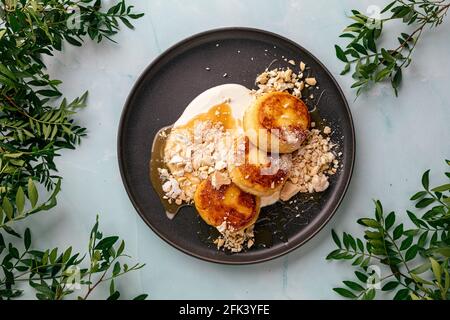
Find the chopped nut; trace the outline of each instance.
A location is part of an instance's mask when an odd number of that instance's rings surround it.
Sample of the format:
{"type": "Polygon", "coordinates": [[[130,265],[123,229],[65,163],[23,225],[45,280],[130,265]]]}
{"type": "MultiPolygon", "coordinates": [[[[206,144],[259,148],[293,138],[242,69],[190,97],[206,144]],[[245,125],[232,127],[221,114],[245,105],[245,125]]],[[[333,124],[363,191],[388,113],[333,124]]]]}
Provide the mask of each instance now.
{"type": "Polygon", "coordinates": [[[305,63],[302,61],[300,63],[300,69],[303,73],[306,67],[305,63]]]}
{"type": "Polygon", "coordinates": [[[295,194],[299,192],[305,193],[312,192],[323,192],[329,185],[327,175],[331,175],[336,173],[333,169],[335,158],[334,154],[330,151],[334,146],[328,138],[323,137],[318,129],[312,129],[309,136],[307,144],[293,154],[292,161],[292,166],[290,172],[289,179],[285,186],[285,190],[282,189],[282,195],[284,199],[289,199],[295,194]]]}
{"type": "Polygon", "coordinates": [[[328,178],[324,175],[315,175],[312,179],[312,186],[315,192],[322,192],[326,190],[328,188],[329,184],[328,178]]]}
{"type": "Polygon", "coordinates": [[[316,79],[314,78],[306,78],[305,81],[309,86],[315,86],[317,83],[316,79]]]}
{"type": "Polygon", "coordinates": [[[328,126],[326,126],[323,131],[325,135],[326,134],[331,134],[332,131],[330,127],[328,126]]]}
{"type": "Polygon", "coordinates": [[[220,189],[220,187],[224,185],[228,185],[231,183],[231,179],[229,178],[228,174],[216,171],[211,177],[211,182],[214,188],[216,189],[220,189]]]}
{"type": "Polygon", "coordinates": [[[222,225],[217,228],[221,234],[221,236],[213,242],[218,246],[218,249],[223,248],[229,250],[234,253],[241,252],[244,248],[245,244],[250,249],[255,243],[253,230],[253,226],[248,227],[244,230],[233,230],[227,226],[225,221],[222,225]]]}

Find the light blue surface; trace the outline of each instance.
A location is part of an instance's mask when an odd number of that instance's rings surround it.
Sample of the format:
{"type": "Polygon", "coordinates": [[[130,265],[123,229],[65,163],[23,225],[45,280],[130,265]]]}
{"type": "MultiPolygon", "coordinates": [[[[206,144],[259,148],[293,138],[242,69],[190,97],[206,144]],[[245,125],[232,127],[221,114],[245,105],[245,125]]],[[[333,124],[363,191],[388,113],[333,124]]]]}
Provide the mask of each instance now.
{"type": "Polygon", "coordinates": [[[81,48],[66,46],[62,55],[47,59],[51,76],[65,81],[61,89],[70,99],[80,95],[86,90],[90,90],[89,107],[78,114],[79,122],[88,128],[89,136],[76,151],[65,152],[56,162],[64,179],[58,207],[50,213],[40,214],[29,219],[27,223],[32,224],[37,246],[73,246],[78,250],[84,250],[96,214],[100,213],[102,230],[110,234],[118,234],[126,240],[128,252],[138,260],[148,265],[142,270],[130,275],[117,283],[125,298],[145,291],[154,299],[178,298],[237,299],[263,298],[268,299],[332,299],[337,297],[330,289],[339,284],[341,280],[352,275],[352,268],[346,263],[328,263],[323,259],[333,247],[330,230],[362,232],[354,223],[359,217],[371,215],[373,210],[372,199],[382,199],[385,207],[403,213],[411,207],[407,200],[419,187],[421,173],[429,168],[433,169],[432,177],[442,181],[439,175],[444,169],[443,158],[449,158],[450,118],[449,98],[450,70],[448,62],[450,44],[447,40],[450,29],[448,21],[437,31],[427,31],[414,56],[414,63],[404,74],[405,82],[399,98],[394,98],[389,86],[380,86],[354,102],[354,93],[350,90],[351,78],[336,76],[349,101],[356,127],[357,143],[356,164],[352,182],[346,197],[332,221],[311,241],[291,254],[264,264],[240,267],[224,266],[203,262],[185,255],[163,242],[145,225],[130,203],[120,178],[116,153],[116,134],[123,105],[131,87],[145,67],[163,50],[190,35],[213,28],[228,26],[247,26],[269,30],[292,39],[311,51],[337,76],[343,66],[335,57],[334,46],[343,27],[350,22],[345,16],[353,7],[363,11],[376,1],[306,1],[294,0],[278,1],[198,0],[194,1],[168,0],[150,0],[146,1],[134,1],[137,11],[145,12],[146,16],[137,21],[135,31],[124,30],[116,36],[117,44],[105,42],[99,45],[88,42],[81,48]]]}

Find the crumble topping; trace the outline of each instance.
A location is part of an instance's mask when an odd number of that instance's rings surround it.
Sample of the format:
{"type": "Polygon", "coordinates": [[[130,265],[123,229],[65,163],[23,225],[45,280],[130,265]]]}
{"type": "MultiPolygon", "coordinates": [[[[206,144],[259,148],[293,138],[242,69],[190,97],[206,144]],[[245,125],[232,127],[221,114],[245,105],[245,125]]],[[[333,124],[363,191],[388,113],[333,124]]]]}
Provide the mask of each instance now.
{"type": "MultiPolygon", "coordinates": [[[[333,150],[336,146],[331,141],[330,137],[324,137],[318,129],[312,129],[309,133],[308,139],[299,150],[295,151],[292,155],[292,165],[288,179],[281,192],[280,199],[286,202],[299,192],[303,193],[324,192],[329,186],[328,176],[336,174],[339,163],[333,150]]],[[[324,133],[329,131],[325,127],[324,133]]]]}
{"type": "Polygon", "coordinates": [[[217,228],[222,235],[213,242],[217,247],[218,250],[225,249],[235,253],[241,252],[245,248],[250,249],[254,244],[254,225],[242,230],[236,231],[231,229],[227,227],[226,222],[224,222],[221,226],[217,227],[217,228]]]}
{"type": "Polygon", "coordinates": [[[223,126],[219,123],[214,124],[210,121],[199,121],[194,125],[193,133],[185,129],[176,129],[169,136],[165,150],[164,160],[170,170],[158,168],[162,183],[162,187],[165,194],[164,198],[170,203],[174,202],[179,205],[183,203],[191,204],[198,185],[212,174],[221,171],[220,175],[214,175],[216,181],[220,184],[227,184],[226,181],[228,174],[225,169],[228,167],[228,152],[232,140],[231,133],[224,130],[223,126]]]}
{"type": "Polygon", "coordinates": [[[304,79],[304,73],[306,66],[302,61],[300,64],[300,71],[297,75],[292,69],[288,68],[285,70],[277,68],[271,70],[267,70],[256,77],[256,83],[258,90],[254,91],[255,96],[260,96],[266,93],[278,91],[278,92],[282,92],[286,91],[299,99],[302,99],[302,90],[306,87],[311,87],[317,85],[317,79],[310,77],[304,79]]]}

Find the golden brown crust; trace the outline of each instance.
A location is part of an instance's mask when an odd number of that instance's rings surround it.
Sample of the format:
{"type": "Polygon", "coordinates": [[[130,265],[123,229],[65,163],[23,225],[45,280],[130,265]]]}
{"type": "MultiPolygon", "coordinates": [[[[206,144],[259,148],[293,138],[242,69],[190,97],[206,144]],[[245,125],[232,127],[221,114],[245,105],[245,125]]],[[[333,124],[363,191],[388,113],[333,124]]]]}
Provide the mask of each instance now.
{"type": "Polygon", "coordinates": [[[304,131],[308,129],[310,125],[310,116],[307,107],[304,102],[286,92],[274,92],[263,96],[257,103],[259,105],[258,110],[258,115],[259,121],[262,127],[268,130],[278,129],[279,130],[288,128],[294,130],[304,131]]]}
{"type": "Polygon", "coordinates": [[[221,225],[226,221],[227,225],[237,231],[245,228],[255,223],[259,215],[260,209],[260,198],[240,190],[235,184],[224,185],[217,189],[214,188],[210,179],[204,181],[199,185],[195,194],[194,201],[197,210],[204,221],[208,224],[217,227],[221,225]]]}
{"type": "MultiPolygon", "coordinates": [[[[249,158],[250,146],[252,146],[249,141],[248,137],[245,137],[244,144],[245,142],[245,157],[243,163],[238,163],[229,167],[229,171],[230,177],[235,184],[244,191],[261,197],[265,196],[269,196],[280,190],[285,182],[288,174],[287,168],[270,167],[278,165],[279,163],[270,163],[270,155],[266,158],[269,162],[265,161],[260,163],[252,163],[249,158]]],[[[264,156],[268,156],[265,153],[264,156]]],[[[257,159],[260,160],[261,157],[257,159]]]]}
{"type": "Polygon", "coordinates": [[[307,137],[307,132],[309,129],[311,121],[308,109],[304,102],[288,93],[284,92],[272,92],[264,95],[257,99],[253,105],[246,112],[244,118],[244,128],[252,143],[269,152],[278,150],[272,150],[271,142],[279,146],[278,152],[283,153],[290,153],[298,149],[307,137]],[[261,135],[261,129],[264,129],[261,135]]]}

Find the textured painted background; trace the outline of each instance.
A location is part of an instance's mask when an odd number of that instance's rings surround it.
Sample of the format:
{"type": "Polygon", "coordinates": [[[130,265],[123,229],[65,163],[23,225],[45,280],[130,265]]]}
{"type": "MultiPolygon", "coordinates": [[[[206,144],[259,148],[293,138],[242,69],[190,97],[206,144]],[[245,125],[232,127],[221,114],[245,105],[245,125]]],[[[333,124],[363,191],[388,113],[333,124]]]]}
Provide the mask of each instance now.
{"type": "MultiPolygon", "coordinates": [[[[389,86],[380,86],[354,102],[350,77],[337,77],[348,98],[356,126],[357,142],[356,168],[350,188],[344,201],[334,218],[313,240],[289,255],[264,264],[240,267],[222,266],[203,262],[178,252],[154,235],[137,214],[128,199],[120,178],[116,154],[116,135],[121,111],[128,93],[140,73],[157,55],[176,42],[195,33],[218,27],[231,26],[247,26],[269,30],[292,39],[311,51],[337,76],[343,66],[335,57],[333,48],[343,27],[350,21],[345,16],[354,8],[364,11],[371,5],[383,5],[384,1],[347,0],[337,1],[318,0],[314,1],[287,0],[283,1],[193,0],[135,0],[136,9],[147,14],[136,23],[136,31],[124,30],[116,37],[118,44],[105,42],[99,45],[88,42],[81,48],[65,47],[64,53],[47,60],[51,75],[64,81],[62,90],[70,99],[90,90],[89,106],[77,116],[81,124],[89,128],[89,136],[75,152],[66,152],[57,161],[64,179],[58,207],[50,213],[40,214],[30,219],[38,246],[73,246],[78,250],[84,250],[96,214],[100,213],[102,228],[106,233],[117,234],[126,240],[129,253],[148,266],[118,282],[118,286],[125,298],[143,292],[149,293],[151,298],[297,299],[332,299],[337,297],[330,289],[353,272],[347,264],[325,262],[324,257],[333,247],[330,232],[331,228],[358,233],[362,230],[355,225],[356,219],[373,211],[372,199],[382,199],[385,207],[403,213],[411,206],[406,199],[419,188],[421,173],[430,167],[434,170],[432,177],[442,181],[439,175],[445,167],[442,159],[449,158],[450,118],[449,98],[450,70],[448,59],[450,52],[448,37],[450,26],[448,21],[437,31],[427,31],[414,56],[414,63],[404,74],[405,82],[399,98],[394,98],[389,86]]],[[[396,24],[393,31],[400,32],[396,24]]]]}

